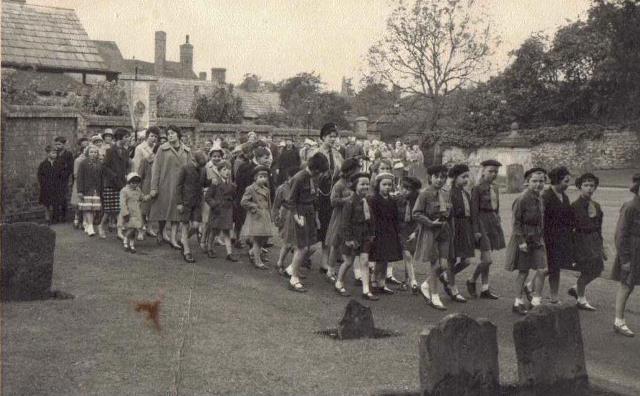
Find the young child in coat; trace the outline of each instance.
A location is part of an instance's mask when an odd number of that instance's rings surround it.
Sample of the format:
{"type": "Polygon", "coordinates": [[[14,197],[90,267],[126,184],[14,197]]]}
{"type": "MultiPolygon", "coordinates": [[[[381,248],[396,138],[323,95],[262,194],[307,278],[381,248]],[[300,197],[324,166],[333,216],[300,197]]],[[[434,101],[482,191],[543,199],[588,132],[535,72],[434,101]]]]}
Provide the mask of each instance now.
{"type": "Polygon", "coordinates": [[[541,293],[546,267],[546,252],[543,237],[543,209],[542,200],[540,195],[544,187],[547,172],[541,168],[533,168],[524,173],[527,190],[513,202],[513,229],[510,241],[508,245],[505,260],[505,269],[512,271],[518,271],[515,284],[515,300],[512,312],[525,316],[527,312],[523,297],[526,293],[525,282],[531,269],[538,273],[534,279],[534,293],[531,303],[533,307],[541,304],[541,293]]]}
{"type": "Polygon", "coordinates": [[[419,290],[416,279],[413,264],[413,254],[415,250],[416,234],[417,225],[412,215],[412,211],[422,186],[421,182],[417,178],[409,176],[402,179],[399,193],[396,198],[398,211],[398,215],[400,222],[400,239],[403,249],[403,255],[405,267],[405,281],[402,286],[405,291],[410,285],[413,294],[417,294],[419,290]]]}
{"type": "Polygon", "coordinates": [[[376,177],[373,196],[369,199],[369,204],[373,221],[374,239],[369,255],[369,259],[375,263],[374,278],[371,285],[378,291],[384,294],[393,294],[394,292],[386,286],[386,280],[387,270],[389,263],[402,260],[402,246],[400,240],[400,225],[398,217],[397,205],[395,199],[391,195],[394,185],[394,178],[393,174],[387,173],[379,173],[376,177]]]}
{"type": "Polygon", "coordinates": [[[143,225],[143,218],[140,203],[149,199],[149,196],[144,196],[140,188],[141,178],[136,172],[130,172],[126,178],[127,184],[120,191],[120,211],[119,215],[122,221],[123,236],[123,242],[124,250],[132,253],[136,253],[135,245],[136,235],[143,225]]]}
{"type": "Polygon", "coordinates": [[[455,288],[454,278],[450,270],[449,260],[450,238],[450,229],[448,222],[450,211],[450,204],[442,190],[447,179],[448,169],[444,166],[438,165],[427,168],[429,184],[418,196],[412,214],[418,225],[416,248],[414,262],[429,266],[429,274],[426,280],[420,286],[423,297],[430,306],[439,310],[446,310],[440,299],[437,289],[438,278],[441,269],[446,272],[452,288],[455,288]]]}
{"type": "Polygon", "coordinates": [[[231,163],[227,161],[221,161],[216,164],[216,169],[218,180],[210,185],[205,196],[205,200],[210,209],[208,223],[205,234],[207,237],[206,246],[208,257],[212,258],[216,257],[214,250],[215,239],[220,234],[226,250],[226,260],[233,262],[239,261],[233,256],[230,231],[233,229],[233,208],[236,191],[236,186],[231,181],[231,163]]]}
{"type": "Polygon", "coordinates": [[[284,273],[284,262],[288,253],[293,251],[293,246],[289,243],[287,241],[285,222],[289,211],[286,200],[291,190],[291,181],[293,176],[298,172],[298,168],[288,168],[283,171],[284,173],[285,180],[276,190],[272,210],[272,218],[278,230],[283,242],[276,265],[278,271],[282,276],[284,273]]]}
{"type": "Polygon", "coordinates": [[[256,268],[265,270],[269,268],[263,262],[261,255],[263,247],[269,237],[273,236],[271,216],[270,212],[271,202],[269,184],[269,168],[265,166],[256,166],[253,172],[254,183],[246,188],[241,200],[241,206],[247,213],[241,232],[242,237],[251,239],[252,246],[249,254],[251,260],[256,268]]]}
{"type": "Polygon", "coordinates": [[[338,294],[346,297],[351,296],[344,287],[344,278],[346,273],[353,264],[357,257],[363,278],[362,287],[362,295],[364,299],[375,301],[379,298],[371,293],[369,282],[368,258],[374,236],[370,209],[367,200],[370,184],[370,175],[363,173],[357,173],[350,178],[350,183],[355,191],[344,205],[341,212],[340,231],[344,238],[343,256],[344,260],[339,269],[334,287],[338,294]]]}
{"type": "Polygon", "coordinates": [[[186,262],[191,263],[195,262],[189,243],[190,238],[199,228],[199,224],[201,220],[202,194],[205,182],[205,174],[203,169],[206,162],[206,156],[201,151],[196,151],[188,162],[182,167],[178,176],[176,191],[176,196],[177,210],[180,214],[181,232],[181,241],[183,252],[183,257],[186,262]]]}

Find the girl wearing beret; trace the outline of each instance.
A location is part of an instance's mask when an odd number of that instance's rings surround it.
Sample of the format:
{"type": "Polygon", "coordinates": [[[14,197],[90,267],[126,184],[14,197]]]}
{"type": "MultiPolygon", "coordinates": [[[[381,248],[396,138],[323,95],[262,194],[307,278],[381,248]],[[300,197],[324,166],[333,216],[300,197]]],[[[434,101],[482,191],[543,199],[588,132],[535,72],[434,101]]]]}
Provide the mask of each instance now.
{"type": "Polygon", "coordinates": [[[254,170],[254,183],[246,188],[241,200],[241,206],[247,213],[241,233],[242,238],[251,238],[252,242],[250,256],[253,263],[256,268],[264,270],[269,268],[262,261],[262,248],[266,242],[273,234],[270,210],[271,204],[269,185],[269,168],[262,166],[257,166],[254,170]]]}
{"type": "Polygon", "coordinates": [[[580,273],[577,284],[569,289],[568,294],[577,299],[577,307],[582,310],[593,311],[597,310],[587,300],[585,296],[585,290],[588,284],[599,276],[604,268],[604,262],[607,258],[604,251],[604,244],[602,233],[603,213],[599,204],[592,199],[600,180],[592,173],[585,173],[576,179],[576,186],[580,192],[579,198],[571,204],[575,221],[573,237],[574,241],[574,256],[576,264],[576,268],[580,273]]]}
{"type": "Polygon", "coordinates": [[[356,258],[358,258],[358,266],[363,277],[362,288],[362,295],[364,299],[375,301],[379,298],[372,294],[370,289],[368,265],[370,252],[374,234],[371,211],[367,199],[370,183],[368,174],[358,173],[351,177],[350,184],[354,186],[355,193],[350,195],[341,212],[340,232],[345,240],[343,251],[344,260],[339,269],[335,287],[337,293],[346,297],[350,295],[344,287],[344,277],[349,268],[353,265],[356,258]]]}
{"type": "Polygon", "coordinates": [[[431,166],[427,171],[429,178],[429,185],[421,191],[417,199],[412,212],[413,217],[418,224],[416,248],[413,262],[429,265],[430,272],[428,277],[420,286],[421,292],[428,305],[439,310],[446,310],[440,299],[437,289],[438,276],[441,269],[447,272],[449,283],[455,295],[459,295],[455,289],[455,278],[449,267],[450,231],[448,220],[450,213],[450,202],[442,190],[447,179],[448,169],[444,166],[431,166]]]}
{"type": "MultiPolygon", "coordinates": [[[[448,175],[452,182],[450,194],[451,206],[451,215],[449,223],[452,237],[450,249],[450,259],[454,264],[454,275],[470,265],[471,260],[475,254],[475,240],[471,217],[471,197],[465,188],[469,184],[470,172],[469,167],[464,164],[458,164],[451,168],[448,175]]],[[[462,302],[466,300],[459,294],[454,294],[450,288],[445,288],[445,291],[449,290],[452,298],[457,301],[462,302]]]]}
{"type": "Polygon", "coordinates": [[[495,160],[488,160],[481,163],[482,173],[480,182],[473,187],[471,194],[471,216],[475,239],[480,251],[480,262],[477,266],[472,276],[467,282],[468,293],[473,297],[477,296],[476,286],[477,280],[481,279],[481,287],[480,298],[491,299],[499,298],[489,287],[489,272],[492,261],[492,252],[504,249],[506,245],[499,214],[499,190],[493,183],[497,176],[501,163],[495,160]]]}
{"type": "Polygon", "coordinates": [[[385,294],[393,294],[393,291],[386,286],[387,263],[402,260],[402,247],[400,241],[400,228],[396,203],[394,198],[390,195],[394,184],[394,176],[389,173],[380,173],[376,178],[374,186],[374,193],[369,202],[371,213],[374,236],[373,242],[368,259],[375,263],[375,281],[379,290],[385,294]]]}
{"type": "Polygon", "coordinates": [[[616,229],[615,238],[617,253],[613,268],[612,278],[620,282],[616,297],[616,303],[614,329],[615,332],[628,337],[633,337],[634,333],[630,330],[626,324],[624,316],[626,304],[631,293],[636,285],[640,285],[640,173],[633,176],[632,183],[630,190],[634,195],[631,200],[623,204],[618,221],[616,229]]]}
{"type": "Polygon", "coordinates": [[[525,290],[525,285],[530,269],[538,273],[534,280],[534,296],[531,303],[533,307],[541,304],[541,295],[542,283],[546,269],[546,257],[543,238],[543,204],[540,195],[544,187],[547,172],[541,168],[534,168],[525,172],[525,181],[527,188],[523,194],[516,198],[512,206],[513,214],[513,230],[506,254],[505,261],[505,268],[510,271],[518,271],[515,283],[515,302],[512,309],[515,314],[526,315],[527,311],[523,297],[525,290]]]}

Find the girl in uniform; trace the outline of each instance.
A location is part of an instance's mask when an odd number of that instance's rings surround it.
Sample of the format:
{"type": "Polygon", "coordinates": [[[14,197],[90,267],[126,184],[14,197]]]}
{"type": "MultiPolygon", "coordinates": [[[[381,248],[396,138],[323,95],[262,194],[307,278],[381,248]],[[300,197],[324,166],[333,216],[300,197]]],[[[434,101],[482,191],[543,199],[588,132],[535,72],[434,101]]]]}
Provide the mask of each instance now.
{"type": "Polygon", "coordinates": [[[580,192],[579,198],[571,204],[575,221],[574,226],[574,256],[576,267],[580,274],[576,284],[568,290],[568,294],[576,299],[578,309],[590,311],[597,310],[586,300],[585,293],[587,285],[601,274],[604,269],[604,262],[607,258],[604,251],[604,244],[602,232],[603,213],[599,204],[592,199],[600,180],[592,173],[585,173],[576,179],[576,186],[580,192]]]}
{"type": "Polygon", "coordinates": [[[409,285],[413,293],[417,294],[419,290],[416,279],[413,264],[413,254],[415,250],[416,234],[416,223],[412,215],[412,211],[422,185],[420,181],[414,177],[409,176],[403,178],[397,198],[398,215],[400,222],[400,238],[403,248],[403,255],[406,275],[403,287],[405,290],[409,285]]]}
{"type": "Polygon", "coordinates": [[[367,199],[370,184],[369,180],[370,176],[364,173],[357,173],[350,178],[350,183],[355,191],[344,205],[341,213],[340,232],[343,236],[345,245],[342,250],[344,260],[339,269],[335,285],[335,289],[338,294],[346,297],[351,296],[344,287],[345,274],[354,263],[355,259],[358,258],[358,266],[362,267],[360,272],[363,274],[362,295],[364,299],[375,301],[379,298],[371,293],[369,281],[368,257],[374,235],[372,225],[371,212],[367,199]]]}
{"type": "Polygon", "coordinates": [[[617,253],[613,268],[612,278],[620,282],[616,297],[616,302],[614,328],[615,332],[628,337],[633,337],[634,333],[627,326],[624,318],[625,308],[629,297],[635,286],[640,284],[640,173],[633,175],[632,184],[630,191],[635,195],[631,200],[623,204],[618,221],[616,229],[615,238],[617,253]]]}
{"type": "Polygon", "coordinates": [[[531,303],[533,307],[541,304],[541,296],[542,283],[546,269],[546,255],[543,238],[543,206],[540,194],[543,190],[546,178],[546,171],[541,168],[531,168],[524,174],[527,190],[513,202],[513,231],[507,250],[505,268],[510,271],[518,271],[515,284],[516,295],[513,312],[522,315],[527,315],[527,310],[524,304],[523,296],[525,292],[525,282],[531,269],[537,272],[534,283],[534,295],[531,303]]]}

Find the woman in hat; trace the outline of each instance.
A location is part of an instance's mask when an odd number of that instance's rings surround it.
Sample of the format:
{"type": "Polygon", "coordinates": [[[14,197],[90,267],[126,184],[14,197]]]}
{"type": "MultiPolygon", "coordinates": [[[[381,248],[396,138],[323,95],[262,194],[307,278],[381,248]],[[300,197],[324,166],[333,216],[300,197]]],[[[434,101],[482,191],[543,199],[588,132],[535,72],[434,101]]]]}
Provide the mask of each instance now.
{"type": "Polygon", "coordinates": [[[295,292],[307,292],[300,280],[300,267],[305,259],[310,247],[317,242],[316,214],[315,205],[317,198],[317,178],[328,170],[328,161],[322,153],[316,153],[307,161],[304,169],[300,171],[292,178],[290,193],[286,201],[289,212],[286,219],[283,233],[287,238],[286,243],[294,247],[294,251],[291,268],[292,272],[288,287],[295,292]]]}
{"type": "Polygon", "coordinates": [[[255,267],[259,269],[269,269],[262,261],[262,248],[269,238],[273,236],[273,230],[270,211],[271,203],[269,184],[270,171],[268,167],[260,165],[253,170],[254,183],[246,188],[241,200],[241,206],[246,212],[246,217],[241,232],[242,238],[250,238],[252,243],[250,253],[250,257],[255,267]]]}
{"type": "Polygon", "coordinates": [[[542,283],[546,269],[546,254],[543,237],[543,204],[540,196],[545,184],[547,172],[542,168],[531,168],[524,174],[527,190],[513,202],[513,230],[507,250],[505,261],[505,268],[510,271],[518,271],[515,283],[515,301],[512,311],[523,316],[528,313],[522,296],[526,293],[525,284],[530,270],[536,271],[534,286],[534,293],[531,303],[534,307],[541,304],[541,297],[542,283]]]}
{"type": "Polygon", "coordinates": [[[99,215],[102,208],[101,200],[103,169],[99,157],[99,150],[97,146],[91,145],[86,148],[86,157],[80,164],[78,168],[78,209],[82,212],[83,216],[84,231],[91,237],[95,235],[94,224],[94,218],[99,215]]]}
{"type": "Polygon", "coordinates": [[[113,129],[107,128],[102,134],[101,136],[102,140],[102,144],[98,147],[100,147],[99,157],[101,161],[104,161],[107,149],[112,146],[114,137],[113,129]]]}
{"type": "Polygon", "coordinates": [[[467,288],[470,296],[474,297],[478,296],[476,284],[479,278],[481,282],[481,290],[479,297],[486,299],[498,299],[499,297],[490,289],[489,278],[490,267],[493,261],[492,255],[494,251],[502,250],[506,247],[504,234],[499,213],[499,189],[494,183],[502,164],[495,160],[486,160],[481,163],[482,169],[481,179],[473,188],[471,194],[471,215],[475,241],[480,251],[480,260],[472,276],[467,282],[467,288]]]}
{"type": "Polygon", "coordinates": [[[568,294],[576,299],[578,309],[592,311],[597,310],[586,300],[585,293],[587,285],[601,274],[604,269],[604,263],[607,259],[604,249],[604,241],[602,235],[603,213],[599,203],[593,200],[593,196],[599,184],[599,179],[591,173],[585,173],[576,179],[576,186],[581,194],[571,205],[575,221],[573,237],[574,257],[576,268],[580,273],[577,283],[568,290],[568,294]]]}
{"type": "Polygon", "coordinates": [[[351,158],[344,161],[341,167],[341,177],[332,187],[330,199],[331,205],[333,209],[326,236],[325,243],[330,250],[328,257],[326,276],[331,283],[335,283],[335,267],[338,256],[340,253],[340,249],[344,243],[343,235],[340,233],[343,207],[350,200],[353,193],[349,180],[352,174],[359,170],[359,162],[355,159],[351,158]]]}
{"type": "MultiPolygon", "coordinates": [[[[223,178],[220,173],[218,166],[223,160],[225,153],[220,141],[217,137],[212,146],[208,152],[209,159],[204,168],[205,178],[205,187],[203,193],[205,197],[208,191],[211,187],[215,186],[221,182],[223,178]]],[[[202,212],[202,224],[200,232],[200,245],[203,250],[210,251],[208,244],[209,238],[209,230],[213,230],[213,228],[208,226],[211,214],[209,205],[203,201],[202,212]]],[[[211,242],[214,243],[218,235],[214,235],[214,240],[211,242]]],[[[233,215],[231,211],[229,215],[233,215]]],[[[230,178],[228,181],[231,182],[230,178]]]]}
{"type": "Polygon", "coordinates": [[[633,337],[634,333],[627,326],[625,320],[625,310],[628,299],[635,286],[640,284],[640,172],[633,176],[630,191],[634,194],[633,198],[623,204],[617,224],[615,238],[617,252],[612,274],[612,278],[620,282],[616,297],[614,329],[615,332],[628,337],[633,337]]]}

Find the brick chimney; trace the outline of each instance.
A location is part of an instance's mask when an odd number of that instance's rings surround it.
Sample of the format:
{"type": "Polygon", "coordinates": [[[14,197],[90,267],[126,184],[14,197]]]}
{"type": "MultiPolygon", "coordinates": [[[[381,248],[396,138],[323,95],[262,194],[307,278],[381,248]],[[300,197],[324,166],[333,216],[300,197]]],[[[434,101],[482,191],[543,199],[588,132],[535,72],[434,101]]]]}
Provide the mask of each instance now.
{"type": "Polygon", "coordinates": [[[224,85],[226,82],[226,69],[224,68],[212,68],[211,71],[211,80],[218,83],[220,85],[224,85]]]}
{"type": "Polygon", "coordinates": [[[154,75],[158,77],[163,75],[166,58],[166,33],[163,31],[155,31],[155,42],[154,65],[154,75]]]}
{"type": "Polygon", "coordinates": [[[186,34],[185,43],[180,46],[180,60],[183,78],[188,78],[192,76],[193,70],[193,46],[189,42],[189,35],[186,34]]]}
{"type": "Polygon", "coordinates": [[[206,81],[207,77],[207,73],[205,72],[200,72],[199,75],[199,79],[203,81],[206,81]]]}

